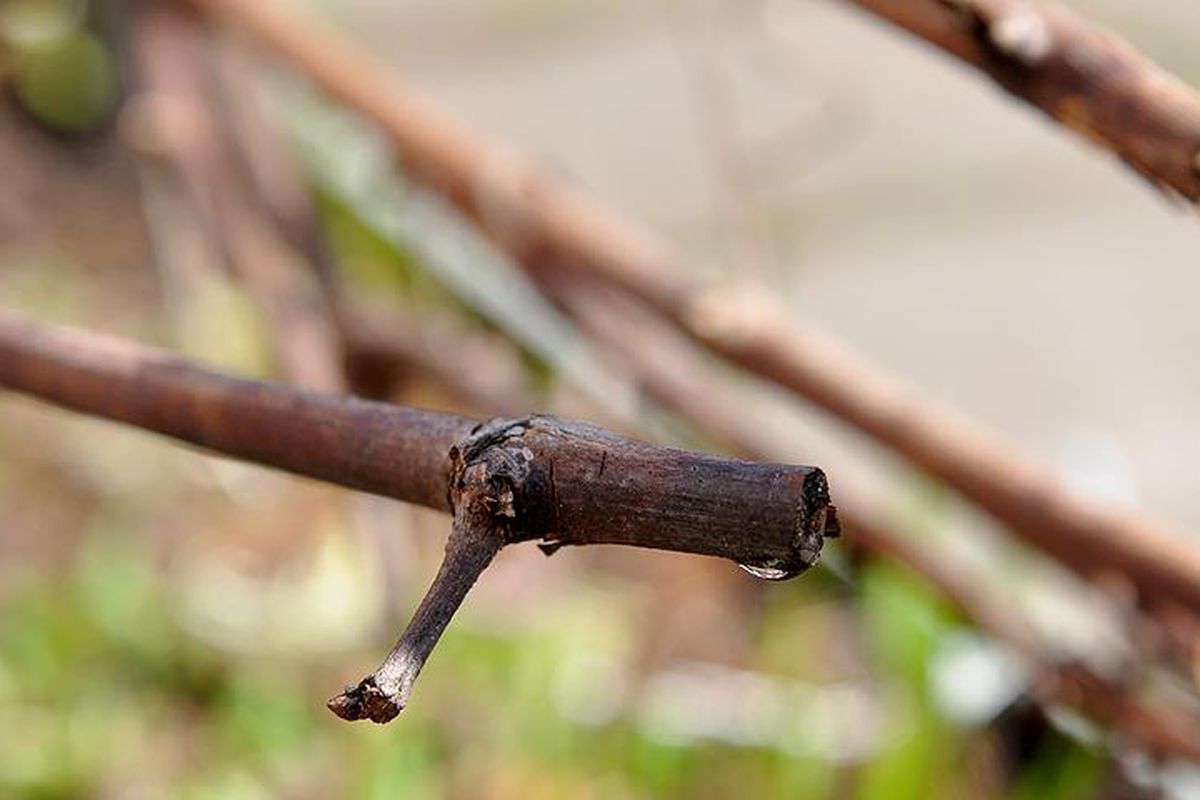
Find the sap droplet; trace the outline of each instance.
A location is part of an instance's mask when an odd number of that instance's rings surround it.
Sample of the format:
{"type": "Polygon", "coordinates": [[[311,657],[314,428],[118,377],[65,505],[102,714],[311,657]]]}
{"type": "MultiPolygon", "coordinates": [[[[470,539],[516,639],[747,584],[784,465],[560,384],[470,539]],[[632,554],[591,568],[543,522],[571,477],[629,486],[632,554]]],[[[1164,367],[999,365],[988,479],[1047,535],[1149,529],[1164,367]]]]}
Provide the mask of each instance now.
{"type": "Polygon", "coordinates": [[[788,570],[774,567],[744,564],[738,564],[742,569],[751,575],[762,580],[773,581],[780,581],[789,579],[798,575],[803,570],[788,570]]]}

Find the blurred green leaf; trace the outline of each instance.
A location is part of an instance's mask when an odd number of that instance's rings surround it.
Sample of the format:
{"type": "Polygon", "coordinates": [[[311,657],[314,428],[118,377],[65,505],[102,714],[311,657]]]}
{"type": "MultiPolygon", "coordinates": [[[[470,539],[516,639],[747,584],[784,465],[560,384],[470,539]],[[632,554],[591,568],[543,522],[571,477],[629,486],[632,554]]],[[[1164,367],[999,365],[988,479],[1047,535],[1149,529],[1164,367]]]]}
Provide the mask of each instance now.
{"type": "Polygon", "coordinates": [[[344,200],[331,193],[318,188],[314,193],[325,232],[328,236],[339,268],[350,282],[370,288],[380,288],[396,291],[412,291],[416,286],[426,290],[433,283],[425,275],[415,256],[396,244],[388,241],[359,218],[344,200]]]}
{"type": "Polygon", "coordinates": [[[62,38],[76,28],[81,22],[85,12],[86,0],[1,0],[0,5],[0,39],[7,39],[16,46],[27,47],[62,38]]]}
{"type": "Polygon", "coordinates": [[[298,751],[309,743],[313,733],[314,715],[319,706],[306,696],[306,688],[297,681],[286,679],[281,670],[267,668],[261,675],[251,668],[237,673],[225,686],[214,710],[218,717],[218,732],[228,758],[254,760],[267,759],[298,751]]]}
{"type": "Polygon", "coordinates": [[[1017,776],[1012,794],[1013,800],[1079,800],[1096,796],[1099,780],[1102,776],[1103,764],[1094,753],[1078,743],[1053,731],[1045,740],[1029,764],[1017,776]]]}
{"type": "Polygon", "coordinates": [[[916,575],[902,568],[874,561],[862,569],[860,606],[872,655],[886,673],[900,677],[918,697],[926,694],[928,666],[940,636],[954,629],[956,623],[953,611],[931,586],[916,575]]]}
{"type": "Polygon", "coordinates": [[[886,564],[872,562],[863,569],[861,579],[861,608],[868,647],[883,677],[885,702],[884,745],[877,757],[863,768],[857,794],[864,800],[895,800],[925,798],[934,795],[938,786],[949,782],[952,767],[953,741],[952,728],[939,716],[930,696],[928,680],[930,663],[939,639],[954,627],[952,611],[931,587],[911,572],[886,564]]]}

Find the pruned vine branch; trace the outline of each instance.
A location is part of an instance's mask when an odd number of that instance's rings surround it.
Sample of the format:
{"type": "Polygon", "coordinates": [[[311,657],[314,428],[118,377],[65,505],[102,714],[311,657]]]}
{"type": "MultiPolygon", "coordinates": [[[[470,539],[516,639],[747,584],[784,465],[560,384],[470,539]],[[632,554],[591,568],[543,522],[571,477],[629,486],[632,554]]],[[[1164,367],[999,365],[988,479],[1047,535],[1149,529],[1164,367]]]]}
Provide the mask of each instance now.
{"type": "Polygon", "coordinates": [[[823,472],[815,467],[738,460],[640,443],[588,424],[539,415],[484,424],[459,416],[307,392],[278,384],[224,376],[159,350],[73,329],[37,322],[16,312],[0,311],[0,385],[65,407],[159,432],[213,451],[357,489],[453,512],[456,518],[445,561],[427,598],[386,663],[360,686],[330,704],[340,716],[387,721],[399,711],[417,672],[467,590],[501,546],[536,539],[547,554],[565,545],[618,544],[724,557],[774,579],[795,576],[816,562],[824,538],[838,535],[838,525],[823,472]]]}
{"type": "MultiPolygon", "coordinates": [[[[1140,514],[1098,509],[1061,490],[1048,471],[1014,448],[792,320],[767,296],[696,283],[658,241],[496,146],[452,118],[412,86],[398,80],[361,49],[304,17],[280,9],[275,3],[238,0],[189,0],[193,5],[254,38],[299,67],[328,93],[372,119],[390,138],[409,175],[446,196],[527,269],[569,269],[592,275],[633,295],[720,356],[815,403],[955,489],[1013,529],[1015,533],[1086,577],[1110,570],[1127,576],[1145,598],[1162,598],[1200,612],[1200,552],[1168,526],[1140,514]]],[[[946,14],[935,27],[949,36],[964,6],[987,19],[1013,3],[957,2],[954,11],[933,0],[874,4],[914,15],[946,14]]],[[[1124,108],[1154,107],[1154,93],[1139,93],[1136,81],[1124,86],[1124,108]]],[[[1087,84],[1087,91],[1112,102],[1112,90],[1087,84]]],[[[1170,97],[1187,93],[1171,82],[1170,97]]]]}

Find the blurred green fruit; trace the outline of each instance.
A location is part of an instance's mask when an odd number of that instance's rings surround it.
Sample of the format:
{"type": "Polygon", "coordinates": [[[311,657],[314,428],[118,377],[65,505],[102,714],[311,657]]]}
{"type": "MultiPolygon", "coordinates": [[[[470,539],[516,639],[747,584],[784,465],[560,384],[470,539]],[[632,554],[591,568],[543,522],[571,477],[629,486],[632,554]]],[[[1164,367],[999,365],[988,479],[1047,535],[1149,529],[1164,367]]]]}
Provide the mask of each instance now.
{"type": "Polygon", "coordinates": [[[80,133],[94,128],[107,118],[116,98],[116,76],[111,56],[103,44],[91,34],[82,30],[74,30],[59,38],[44,42],[22,53],[17,61],[14,80],[17,97],[28,112],[41,123],[55,130],[67,133],[80,133]]]}

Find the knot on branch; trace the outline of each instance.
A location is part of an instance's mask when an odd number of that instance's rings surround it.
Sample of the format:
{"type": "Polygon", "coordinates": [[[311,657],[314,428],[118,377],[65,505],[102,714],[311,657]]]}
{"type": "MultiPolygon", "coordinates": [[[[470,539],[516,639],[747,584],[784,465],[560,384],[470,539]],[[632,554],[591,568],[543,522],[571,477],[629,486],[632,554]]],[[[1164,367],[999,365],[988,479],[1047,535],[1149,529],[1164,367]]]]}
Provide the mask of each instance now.
{"type": "Polygon", "coordinates": [[[1027,69],[1033,69],[1045,63],[1053,53],[1056,45],[1054,31],[1043,9],[1034,4],[1017,0],[941,0],[945,4],[960,15],[986,50],[1005,62],[1027,69]]]}
{"type": "Polygon", "coordinates": [[[537,415],[515,419],[494,419],[476,426],[467,437],[453,446],[449,453],[451,465],[448,484],[450,505],[456,517],[466,514],[474,516],[472,528],[488,527],[498,532],[505,544],[520,540],[523,526],[519,524],[520,499],[534,459],[533,450],[516,441],[540,419],[537,415]]]}
{"type": "Polygon", "coordinates": [[[721,342],[734,346],[745,346],[758,339],[770,337],[780,324],[780,316],[777,305],[771,297],[762,291],[745,283],[718,285],[694,295],[686,308],[685,313],[689,326],[698,333],[703,340],[721,342]]]}
{"type": "Polygon", "coordinates": [[[370,674],[356,685],[346,687],[343,693],[329,700],[326,704],[330,711],[340,718],[347,721],[368,720],[380,724],[389,722],[397,716],[403,708],[403,700],[398,698],[396,692],[384,690],[378,685],[375,674],[370,674]]]}

